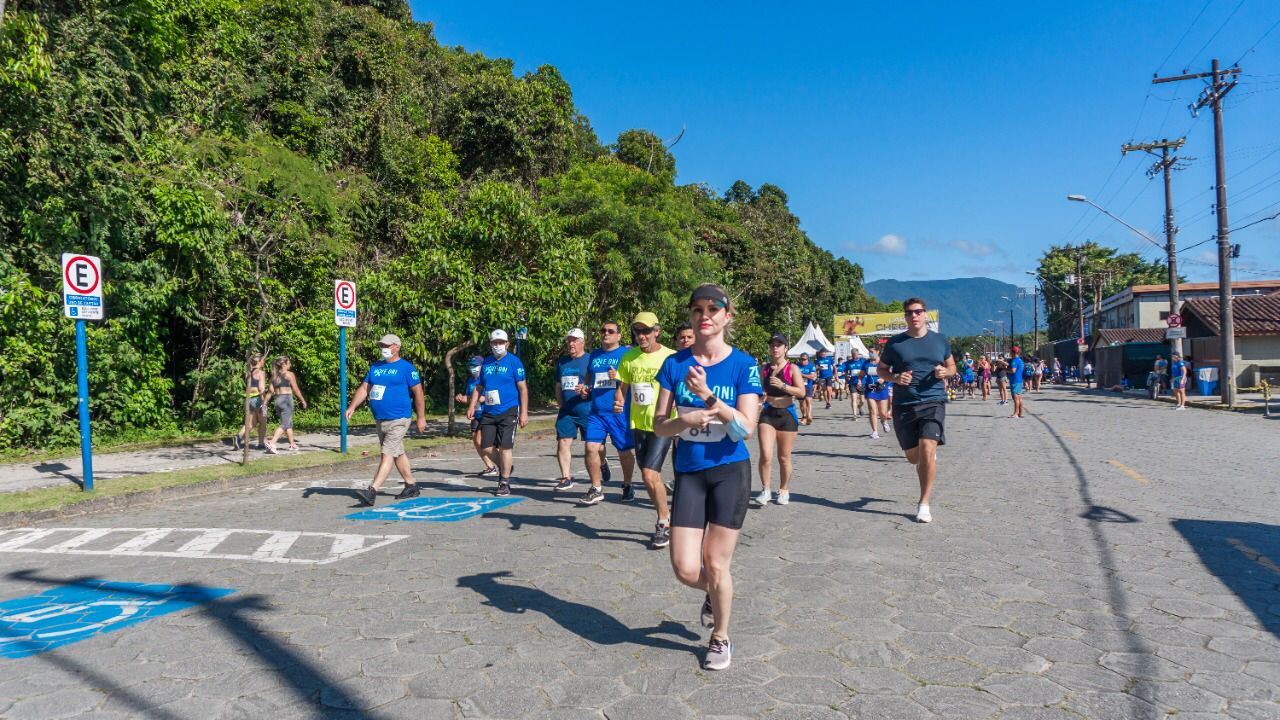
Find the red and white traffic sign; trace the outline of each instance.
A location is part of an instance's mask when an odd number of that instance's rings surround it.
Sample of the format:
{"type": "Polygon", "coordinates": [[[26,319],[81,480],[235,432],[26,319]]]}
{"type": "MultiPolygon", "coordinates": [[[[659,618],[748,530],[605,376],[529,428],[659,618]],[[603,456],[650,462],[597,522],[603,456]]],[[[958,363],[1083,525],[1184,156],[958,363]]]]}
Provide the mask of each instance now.
{"type": "Polygon", "coordinates": [[[1168,327],[1173,328],[1182,327],[1182,316],[1177,313],[1170,313],[1167,317],[1167,321],[1168,327]]]}
{"type": "Polygon", "coordinates": [[[336,280],[334,284],[334,302],[335,324],[342,327],[355,327],[357,316],[357,291],[354,283],[347,280],[336,280]]]}
{"type": "Polygon", "coordinates": [[[1083,337],[1078,337],[1076,342],[1078,346],[1079,345],[1082,346],[1086,344],[1086,339],[1083,337]]]}
{"type": "Polygon", "coordinates": [[[99,320],[103,318],[101,260],[97,257],[64,252],[62,259],[64,313],[67,317],[83,320],[99,320]]]}

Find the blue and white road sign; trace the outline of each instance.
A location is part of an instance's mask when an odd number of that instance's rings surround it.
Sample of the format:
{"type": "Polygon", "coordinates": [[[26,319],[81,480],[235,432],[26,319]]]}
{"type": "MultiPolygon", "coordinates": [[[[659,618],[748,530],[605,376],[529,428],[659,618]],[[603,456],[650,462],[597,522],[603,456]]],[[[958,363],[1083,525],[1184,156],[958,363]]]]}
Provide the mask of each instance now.
{"type": "Polygon", "coordinates": [[[335,280],[334,299],[335,323],[341,327],[355,327],[357,318],[357,294],[355,285],[351,281],[343,280],[335,280]]]}
{"type": "Polygon", "coordinates": [[[468,497],[464,498],[454,497],[442,497],[410,499],[384,507],[374,508],[347,515],[345,519],[354,520],[406,521],[424,521],[453,522],[481,515],[521,501],[525,498],[468,497]]]}
{"type": "Polygon", "coordinates": [[[62,256],[64,315],[79,320],[101,320],[103,316],[101,260],[97,257],[65,252],[62,256]]]}
{"type": "Polygon", "coordinates": [[[33,655],[160,616],[212,601],[236,591],[228,588],[195,587],[87,580],[46,590],[38,594],[0,602],[0,657],[16,659],[33,655]]]}

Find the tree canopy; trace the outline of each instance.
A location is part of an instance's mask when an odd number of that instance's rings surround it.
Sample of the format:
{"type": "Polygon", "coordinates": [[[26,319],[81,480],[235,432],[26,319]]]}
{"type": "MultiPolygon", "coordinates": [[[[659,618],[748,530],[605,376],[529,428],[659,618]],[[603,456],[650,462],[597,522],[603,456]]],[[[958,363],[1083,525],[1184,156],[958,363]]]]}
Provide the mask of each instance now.
{"type": "Polygon", "coordinates": [[[353,279],[360,289],[360,324],[351,335],[351,370],[358,378],[375,354],[374,341],[386,331],[402,335],[405,355],[421,367],[436,405],[444,401],[443,359],[451,349],[481,344],[491,328],[528,326],[529,339],[521,348],[539,398],[551,394],[545,378],[566,329],[651,309],[673,328],[690,289],[705,280],[725,283],[741,306],[736,342],[757,353],[774,330],[797,334],[807,320],[878,308],[862,289],[862,268],[817,247],[802,231],[781,187],[736,182],[724,196],[701,185],[678,185],[672,149],[652,131],[628,129],[606,147],[574,103],[572,88],[552,65],[517,75],[512,62],[438,44],[430,24],[414,22],[401,0],[23,0],[0,28],[0,275],[0,450],[70,444],[75,436],[73,324],[61,317],[59,254],[75,250],[104,258],[106,319],[89,327],[90,382],[95,432],[100,436],[191,428],[213,431],[239,422],[241,379],[247,353],[289,354],[316,412],[333,416],[338,408],[336,330],[331,316],[333,279],[353,279]]]}

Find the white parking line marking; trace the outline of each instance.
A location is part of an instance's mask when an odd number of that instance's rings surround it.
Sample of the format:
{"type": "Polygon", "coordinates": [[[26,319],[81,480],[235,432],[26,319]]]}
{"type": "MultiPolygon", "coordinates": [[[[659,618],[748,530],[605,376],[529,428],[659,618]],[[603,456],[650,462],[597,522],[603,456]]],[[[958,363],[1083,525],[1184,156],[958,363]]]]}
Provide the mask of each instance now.
{"type": "Polygon", "coordinates": [[[214,528],[43,528],[0,531],[0,552],[81,555],[240,560],[275,563],[322,565],[374,550],[407,539],[408,535],[367,535],[340,533],[214,528]],[[256,540],[256,536],[263,536],[253,552],[213,552],[217,547],[226,541],[247,538],[256,540]],[[146,550],[175,532],[198,534],[175,550],[146,550]],[[110,547],[100,548],[83,547],[112,534],[134,535],[110,547]],[[32,547],[37,541],[60,533],[71,535],[49,547],[32,547]],[[305,538],[330,540],[328,552],[316,548],[313,542],[299,549],[299,541],[305,538]]]}

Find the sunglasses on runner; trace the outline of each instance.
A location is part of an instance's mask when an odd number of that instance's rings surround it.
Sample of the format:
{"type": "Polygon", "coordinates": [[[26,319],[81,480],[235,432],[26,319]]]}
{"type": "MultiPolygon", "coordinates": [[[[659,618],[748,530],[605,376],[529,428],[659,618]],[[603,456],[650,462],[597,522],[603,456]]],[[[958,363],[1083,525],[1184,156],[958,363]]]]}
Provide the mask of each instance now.
{"type": "Polygon", "coordinates": [[[610,334],[618,334],[619,330],[612,328],[601,328],[600,332],[607,335],[610,334]]]}
{"type": "Polygon", "coordinates": [[[906,309],[903,313],[907,316],[914,316],[926,313],[927,310],[923,308],[906,309]]]}
{"type": "Polygon", "coordinates": [[[637,334],[641,334],[645,335],[650,334],[654,332],[656,328],[649,327],[645,327],[637,325],[632,327],[632,331],[637,334]]]}

